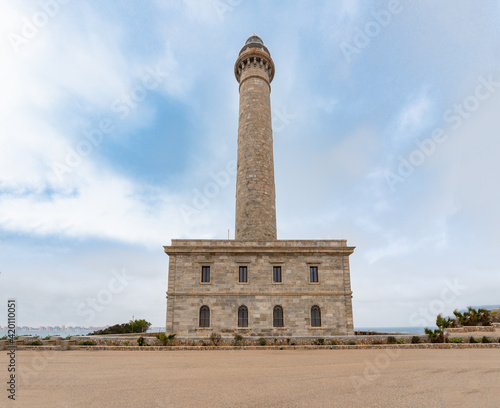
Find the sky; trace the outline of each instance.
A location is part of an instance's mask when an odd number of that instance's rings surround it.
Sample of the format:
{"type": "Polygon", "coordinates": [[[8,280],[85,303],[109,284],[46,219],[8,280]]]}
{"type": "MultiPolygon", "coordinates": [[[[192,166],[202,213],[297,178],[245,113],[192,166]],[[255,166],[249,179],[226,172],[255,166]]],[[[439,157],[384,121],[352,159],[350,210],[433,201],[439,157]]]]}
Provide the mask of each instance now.
{"type": "Polygon", "coordinates": [[[0,281],[0,326],[7,324],[7,298],[17,299],[18,325],[60,325],[101,326],[143,317],[155,326],[165,326],[168,259],[162,248],[174,239],[225,239],[234,237],[236,143],[239,95],[233,69],[239,50],[254,31],[263,39],[277,67],[271,94],[273,117],[278,239],[345,239],[356,250],[350,258],[355,327],[433,325],[436,315],[472,305],[499,304],[500,270],[500,163],[500,5],[494,1],[360,1],[168,0],[146,1],[4,0],[0,4],[0,281]]]}

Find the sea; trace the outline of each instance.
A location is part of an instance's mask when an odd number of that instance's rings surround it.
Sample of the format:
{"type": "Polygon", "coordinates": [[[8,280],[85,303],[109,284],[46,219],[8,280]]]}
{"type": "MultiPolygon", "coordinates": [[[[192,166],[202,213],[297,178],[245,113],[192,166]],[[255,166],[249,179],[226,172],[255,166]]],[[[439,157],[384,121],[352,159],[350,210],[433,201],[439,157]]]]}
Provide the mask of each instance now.
{"type": "MultiPolygon", "coordinates": [[[[48,336],[60,336],[63,338],[70,336],[79,336],[86,335],[94,331],[94,329],[84,329],[80,330],[61,331],[39,330],[16,330],[16,336],[39,336],[40,338],[44,338],[48,336]]],[[[152,332],[156,333],[158,332],[165,331],[165,327],[153,327],[146,332],[152,332]]],[[[7,331],[0,330],[0,338],[8,335],[7,331]]]]}
{"type": "MultiPolygon", "coordinates": [[[[88,330],[72,331],[43,331],[39,330],[17,331],[16,336],[27,336],[25,335],[38,336],[43,339],[48,336],[60,336],[64,338],[68,336],[88,335],[93,330],[86,329],[88,330]]],[[[394,333],[417,334],[425,334],[425,327],[355,327],[354,331],[375,331],[381,333],[394,333]]],[[[165,331],[165,327],[154,327],[147,331],[155,333],[165,331]]],[[[7,331],[0,331],[0,338],[7,335],[7,331]]],[[[432,329],[438,328],[433,326],[427,326],[432,329]]]]}

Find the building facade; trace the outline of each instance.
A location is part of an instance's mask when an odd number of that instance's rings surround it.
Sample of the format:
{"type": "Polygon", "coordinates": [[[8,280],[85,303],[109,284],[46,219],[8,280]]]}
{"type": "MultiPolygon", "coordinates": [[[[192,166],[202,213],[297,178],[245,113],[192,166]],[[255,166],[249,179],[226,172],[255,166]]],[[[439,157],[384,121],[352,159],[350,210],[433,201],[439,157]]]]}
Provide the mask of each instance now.
{"type": "Polygon", "coordinates": [[[352,297],[350,282],[349,255],[353,253],[355,247],[349,247],[345,240],[277,240],[272,126],[270,100],[271,84],[276,70],[269,51],[260,38],[253,34],[242,48],[235,64],[235,75],[239,84],[240,102],[238,136],[235,240],[172,240],[172,245],[163,247],[169,256],[169,273],[167,297],[167,333],[175,333],[179,338],[208,337],[213,331],[227,336],[238,333],[244,336],[266,337],[320,337],[353,334],[352,297]]]}

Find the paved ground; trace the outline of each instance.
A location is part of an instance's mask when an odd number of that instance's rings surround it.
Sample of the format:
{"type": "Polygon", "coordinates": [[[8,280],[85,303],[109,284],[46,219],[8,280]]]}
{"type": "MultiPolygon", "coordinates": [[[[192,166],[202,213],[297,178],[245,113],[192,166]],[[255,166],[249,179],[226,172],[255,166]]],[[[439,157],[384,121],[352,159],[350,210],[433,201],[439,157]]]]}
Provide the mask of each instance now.
{"type": "Polygon", "coordinates": [[[173,351],[167,352],[133,351],[80,351],[52,352],[18,351],[17,360],[18,373],[17,400],[13,403],[7,399],[6,387],[7,369],[7,356],[4,350],[0,355],[0,407],[97,407],[101,408],[128,407],[375,407],[463,407],[500,408],[500,353],[499,349],[428,350],[304,350],[173,351]]]}

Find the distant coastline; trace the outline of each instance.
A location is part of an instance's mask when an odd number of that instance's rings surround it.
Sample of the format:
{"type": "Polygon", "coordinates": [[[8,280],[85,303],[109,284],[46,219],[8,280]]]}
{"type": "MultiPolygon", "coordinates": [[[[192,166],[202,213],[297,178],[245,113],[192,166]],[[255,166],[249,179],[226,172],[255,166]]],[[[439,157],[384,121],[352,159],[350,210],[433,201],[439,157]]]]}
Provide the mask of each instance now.
{"type": "MultiPolygon", "coordinates": [[[[35,329],[29,330],[16,330],[16,336],[27,336],[29,335],[34,336],[38,336],[42,338],[49,336],[62,336],[60,337],[77,336],[86,335],[100,328],[82,328],[79,330],[39,330],[35,329]]],[[[165,331],[165,327],[152,327],[146,332],[158,332],[165,331]]],[[[8,331],[0,330],[0,337],[6,336],[8,331]]],[[[101,327],[102,328],[106,327],[101,327]]]]}

